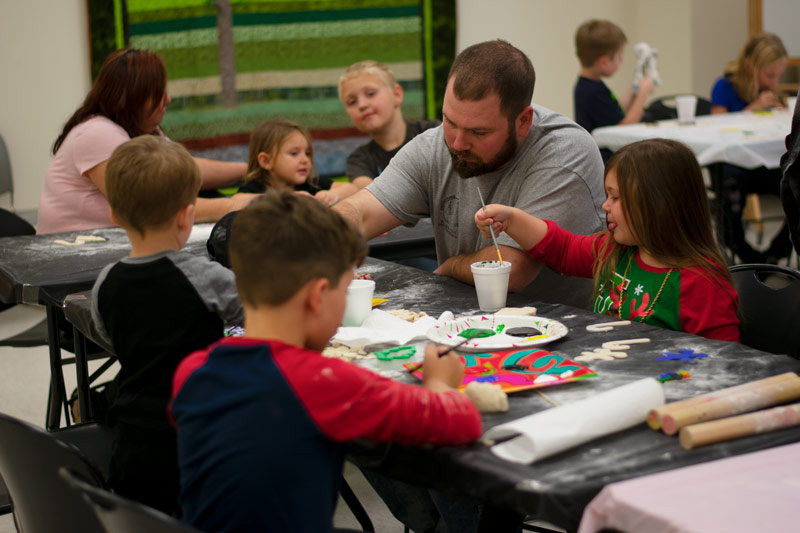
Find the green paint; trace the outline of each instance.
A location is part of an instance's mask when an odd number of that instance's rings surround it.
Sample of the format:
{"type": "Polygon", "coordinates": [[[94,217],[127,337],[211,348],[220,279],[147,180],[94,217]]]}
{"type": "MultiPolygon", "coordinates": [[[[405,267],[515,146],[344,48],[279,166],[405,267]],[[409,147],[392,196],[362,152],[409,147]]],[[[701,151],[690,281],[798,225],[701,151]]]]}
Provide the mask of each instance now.
{"type": "Polygon", "coordinates": [[[480,338],[489,337],[494,335],[497,333],[493,330],[484,328],[469,328],[458,333],[458,336],[469,339],[476,338],[480,338]]]}
{"type": "Polygon", "coordinates": [[[502,333],[505,327],[505,324],[500,324],[496,329],[496,333],[500,334],[501,333],[502,333]]]}
{"type": "Polygon", "coordinates": [[[388,361],[396,359],[405,359],[415,355],[417,349],[413,346],[402,346],[374,352],[378,360],[388,361]]]}

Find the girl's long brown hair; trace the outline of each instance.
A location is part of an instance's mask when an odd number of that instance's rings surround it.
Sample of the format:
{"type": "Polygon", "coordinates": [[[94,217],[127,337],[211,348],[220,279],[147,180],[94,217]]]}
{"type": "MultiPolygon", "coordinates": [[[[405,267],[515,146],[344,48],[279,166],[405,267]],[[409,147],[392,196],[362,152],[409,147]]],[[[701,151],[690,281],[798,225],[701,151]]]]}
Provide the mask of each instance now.
{"type": "Polygon", "coordinates": [[[737,60],[729,64],[724,74],[730,76],[737,94],[745,101],[749,103],[757,99],[760,92],[757,76],[758,71],[788,56],[787,52],[780,38],[772,33],[762,33],[751,38],[744,46],[737,60]]]}
{"type": "Polygon", "coordinates": [[[83,103],[68,120],[53,146],[53,154],[56,153],[71,129],[93,116],[102,115],[115,122],[125,130],[131,138],[152,132],[142,131],[141,124],[144,117],[150,113],[161,103],[165,93],[167,76],[164,62],[159,56],[149,50],[122,49],[111,53],[104,62],[97,77],[83,103]]]}
{"type": "MultiPolygon", "coordinates": [[[[630,231],[638,244],[661,262],[672,268],[698,267],[712,279],[716,281],[734,298],[733,294],[720,280],[725,280],[732,285],[723,255],[713,233],[709,205],[700,167],[693,153],[684,144],[666,139],[651,139],[630,144],[617,151],[607,162],[606,173],[615,172],[619,189],[619,200],[630,231]]],[[[596,288],[601,281],[612,280],[620,253],[628,247],[619,244],[610,236],[597,250],[593,273],[596,288]]]]}

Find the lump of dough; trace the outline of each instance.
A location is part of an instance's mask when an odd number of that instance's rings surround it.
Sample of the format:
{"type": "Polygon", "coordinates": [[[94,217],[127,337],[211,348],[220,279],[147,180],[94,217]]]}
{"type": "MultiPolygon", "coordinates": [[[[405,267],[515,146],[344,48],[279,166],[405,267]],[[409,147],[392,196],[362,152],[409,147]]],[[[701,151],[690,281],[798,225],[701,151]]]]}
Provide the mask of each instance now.
{"type": "Polygon", "coordinates": [[[412,323],[425,316],[428,315],[424,312],[414,312],[409,310],[401,309],[395,310],[388,310],[387,313],[412,323]]]}
{"type": "Polygon", "coordinates": [[[537,310],[535,307],[505,307],[494,313],[496,315],[508,315],[527,316],[531,316],[536,314],[537,310]]]}
{"type": "Polygon", "coordinates": [[[473,381],[469,383],[465,389],[467,395],[479,411],[484,413],[495,412],[504,412],[508,411],[508,399],[507,395],[498,384],[473,381]]]}
{"type": "Polygon", "coordinates": [[[333,343],[321,352],[323,356],[333,358],[342,359],[346,361],[374,358],[374,354],[369,354],[364,350],[364,346],[352,347],[352,348],[339,343],[333,343]]]}

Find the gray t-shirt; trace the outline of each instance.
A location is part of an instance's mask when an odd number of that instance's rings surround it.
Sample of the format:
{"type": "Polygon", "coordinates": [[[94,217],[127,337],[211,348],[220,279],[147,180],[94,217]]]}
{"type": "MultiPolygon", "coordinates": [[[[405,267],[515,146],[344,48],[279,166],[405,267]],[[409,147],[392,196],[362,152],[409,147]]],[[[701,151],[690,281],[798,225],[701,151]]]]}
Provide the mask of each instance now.
{"type": "MultiPolygon", "coordinates": [[[[486,202],[514,206],[540,218],[552,220],[565,229],[578,234],[591,234],[603,228],[605,217],[601,207],[605,198],[603,180],[603,164],[597,145],[585,130],[564,116],[535,105],[532,126],[513,159],[502,168],[490,173],[466,179],[461,178],[453,169],[450,155],[444,140],[443,127],[432,128],[420,134],[400,150],[383,173],[367,188],[392,214],[407,224],[415,224],[420,218],[431,217],[434,228],[437,256],[440,263],[452,256],[474,252],[493,243],[480,233],[473,220],[474,213],[481,207],[478,186],[486,202]]],[[[500,244],[520,248],[509,236],[502,234],[497,237],[500,244]]]]}

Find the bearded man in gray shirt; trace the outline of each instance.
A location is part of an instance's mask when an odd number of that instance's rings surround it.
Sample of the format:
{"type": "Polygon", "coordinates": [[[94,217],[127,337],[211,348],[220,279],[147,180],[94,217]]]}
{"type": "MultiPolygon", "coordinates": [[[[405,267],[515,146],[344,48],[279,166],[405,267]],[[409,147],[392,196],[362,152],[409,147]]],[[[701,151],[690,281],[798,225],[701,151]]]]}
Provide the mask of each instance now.
{"type": "MultiPolygon", "coordinates": [[[[531,103],[535,79],[533,65],[525,54],[505,41],[495,40],[470,46],[457,56],[450,71],[443,104],[443,124],[420,134],[400,150],[380,176],[365,189],[333,207],[354,222],[368,240],[401,224],[414,224],[422,218],[430,217],[434,228],[438,267],[434,272],[473,284],[470,263],[497,258],[493,243],[479,232],[472,217],[481,206],[478,189],[487,203],[497,203],[514,206],[541,218],[552,220],[573,233],[590,234],[603,228],[606,220],[601,206],[605,198],[603,183],[603,164],[596,143],[585,130],[564,116],[531,103]]],[[[520,291],[540,274],[544,264],[532,259],[506,234],[497,236],[502,257],[513,264],[509,284],[509,291],[520,291]]],[[[557,297],[559,292],[570,292],[565,277],[551,273],[547,286],[555,298],[536,298],[588,306],[588,292],[579,302],[557,297]]]]}

